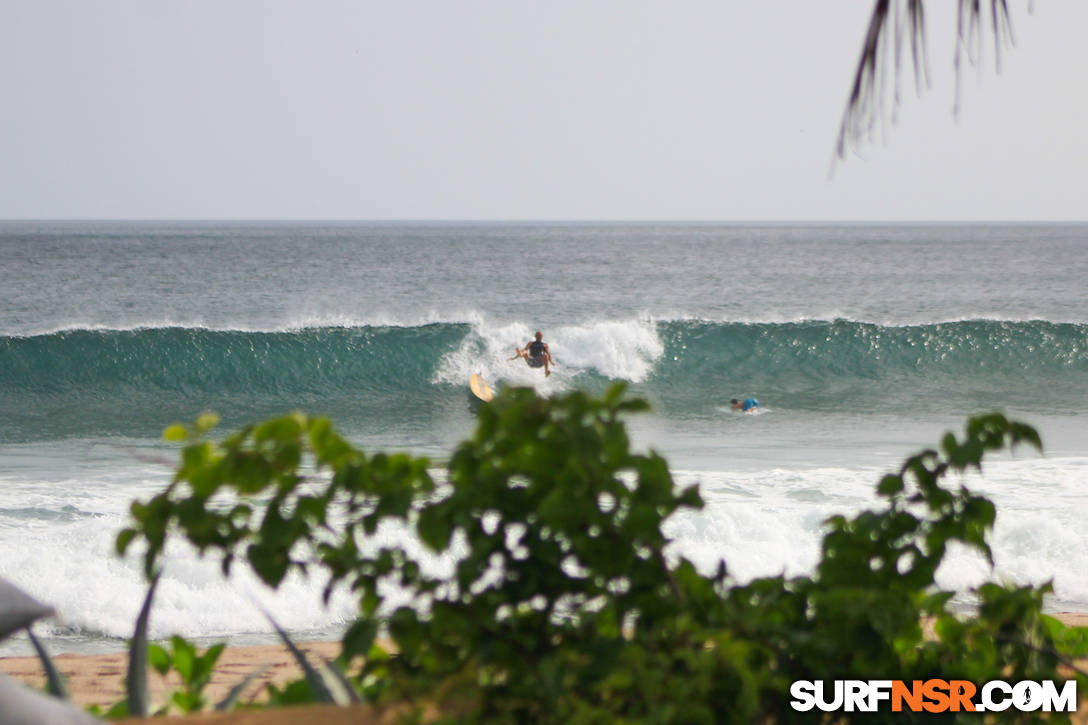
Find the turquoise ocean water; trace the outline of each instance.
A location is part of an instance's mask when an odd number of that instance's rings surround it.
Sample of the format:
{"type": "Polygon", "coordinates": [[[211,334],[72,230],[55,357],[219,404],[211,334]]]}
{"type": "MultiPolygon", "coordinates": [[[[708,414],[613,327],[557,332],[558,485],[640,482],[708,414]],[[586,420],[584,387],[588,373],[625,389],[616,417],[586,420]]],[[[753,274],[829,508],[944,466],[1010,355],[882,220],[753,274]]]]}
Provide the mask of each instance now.
{"type": "MultiPolygon", "coordinates": [[[[327,415],[366,449],[390,448],[443,457],[474,425],[466,380],[477,371],[494,385],[531,385],[545,396],[576,388],[599,391],[618,379],[652,402],[654,412],[631,421],[636,443],[662,451],[680,483],[701,482],[708,507],[670,523],[677,549],[709,568],[723,557],[739,577],[806,572],[815,563],[822,519],[870,504],[879,475],[974,412],[999,409],[1038,426],[1048,446],[1044,458],[1025,453],[995,460],[974,483],[998,502],[994,577],[1017,582],[1055,580],[1054,608],[1088,610],[1088,226],[586,224],[3,223],[0,236],[0,574],[58,608],[62,619],[43,628],[54,649],[111,649],[129,634],[144,588],[136,562],[114,558],[111,544],[132,498],[149,496],[168,481],[172,448],[158,440],[164,426],[210,409],[220,413],[227,428],[295,408],[327,415]],[[539,328],[558,362],[551,378],[507,358],[539,328]],[[754,417],[730,412],[728,399],[752,394],[764,405],[754,417]]],[[[352,616],[348,596],[320,606],[321,581],[293,580],[274,595],[242,573],[224,582],[215,567],[181,546],[173,549],[152,622],[154,633],[250,640],[268,636],[258,602],[294,632],[328,637],[352,616]]],[[[959,551],[939,573],[943,584],[965,590],[989,574],[983,562],[959,551]]],[[[26,648],[17,640],[0,653],[26,648]]]]}

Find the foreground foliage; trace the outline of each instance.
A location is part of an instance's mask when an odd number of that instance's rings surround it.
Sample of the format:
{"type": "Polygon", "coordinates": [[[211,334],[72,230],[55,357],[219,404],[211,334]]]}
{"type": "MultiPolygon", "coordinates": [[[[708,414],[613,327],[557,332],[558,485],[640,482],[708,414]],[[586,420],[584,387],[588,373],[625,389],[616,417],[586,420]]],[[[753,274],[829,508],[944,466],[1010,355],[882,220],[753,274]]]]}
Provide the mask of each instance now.
{"type": "MultiPolygon", "coordinates": [[[[600,400],[578,392],[545,400],[526,389],[508,389],[480,411],[477,433],[454,451],[444,475],[435,475],[428,459],[401,454],[366,455],[338,435],[327,420],[295,414],[250,426],[217,442],[206,438],[215,420],[167,430],[167,437],[186,441],[175,479],[163,493],[132,507],[134,526],[118,535],[119,552],[140,540],[148,577],[157,573],[167,540],[178,532],[203,552],[219,557],[225,572],[240,559],[274,588],[292,571],[320,570],[327,578],[326,599],[336,586],[348,586],[358,597],[359,618],[344,635],[342,658],[354,693],[374,703],[427,702],[463,717],[498,722],[793,722],[814,718],[790,709],[789,683],[798,679],[912,679],[1021,680],[1068,679],[1068,658],[1088,653],[1088,637],[1041,613],[1046,587],[984,586],[976,592],[980,607],[973,617],[956,616],[947,607],[954,593],[939,590],[933,576],[951,545],[965,545],[990,558],[987,537],[996,516],[992,501],[948,480],[950,474],[980,467],[984,453],[1019,444],[1042,447],[1035,430],[996,414],[971,419],[962,438],[947,434],[938,449],[923,451],[878,483],[883,508],[830,519],[819,563],[812,576],[763,578],[741,585],[731,578],[724,562],[712,576],[667,551],[664,522],[677,511],[702,508],[697,487],[677,490],[663,458],[631,451],[622,417],[647,407],[616,385],[600,400]],[[409,596],[409,603],[391,611],[382,604],[389,584],[409,596]],[[379,632],[393,640],[396,655],[382,648],[379,632]],[[925,621],[936,623],[933,637],[922,636],[925,621]]],[[[842,714],[841,720],[903,720],[904,713],[842,714]]],[[[1006,710],[1004,718],[1033,717],[1006,710]]]]}

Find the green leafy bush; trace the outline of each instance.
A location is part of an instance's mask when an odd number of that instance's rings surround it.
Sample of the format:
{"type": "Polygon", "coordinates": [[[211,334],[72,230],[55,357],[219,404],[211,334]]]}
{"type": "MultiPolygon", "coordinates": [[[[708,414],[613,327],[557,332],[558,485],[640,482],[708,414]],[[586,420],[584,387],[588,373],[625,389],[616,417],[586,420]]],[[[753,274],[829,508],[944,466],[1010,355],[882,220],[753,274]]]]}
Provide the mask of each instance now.
{"type": "MultiPolygon", "coordinates": [[[[996,517],[993,503],[963,486],[946,486],[949,474],[980,466],[984,453],[1020,443],[1041,447],[1036,431],[997,414],[971,419],[962,440],[946,435],[939,450],[924,450],[878,484],[885,507],[831,520],[813,576],[763,578],[742,585],[731,579],[724,563],[709,575],[682,557],[667,557],[663,524],[674,512],[703,506],[696,486],[677,491],[664,459],[655,453],[632,453],[622,417],[647,408],[617,385],[599,399],[578,392],[546,400],[525,389],[509,389],[480,410],[477,433],[454,451],[442,476],[424,459],[402,454],[369,456],[348,443],[326,420],[295,414],[250,426],[217,442],[206,437],[215,420],[169,429],[166,435],[186,442],[177,474],[165,492],[132,507],[134,526],[118,535],[119,552],[140,539],[147,576],[155,575],[167,538],[178,531],[199,549],[219,557],[225,572],[240,558],[275,588],[291,570],[325,572],[326,596],[343,584],[358,596],[359,618],[344,634],[342,660],[352,674],[352,688],[372,702],[428,701],[457,715],[498,722],[734,722],[811,720],[790,707],[789,683],[798,679],[1065,679],[1067,658],[1088,652],[1088,638],[1040,613],[1047,587],[980,587],[980,611],[971,618],[947,610],[953,593],[938,590],[933,577],[950,544],[959,543],[991,556],[986,539],[996,517]],[[413,556],[419,543],[453,565],[447,576],[413,556]],[[385,584],[408,594],[410,603],[389,612],[382,607],[385,584]],[[388,536],[374,537],[380,526],[391,524],[405,533],[400,540],[388,536]],[[392,638],[395,654],[382,648],[378,634],[392,638]],[[923,636],[924,622],[935,622],[935,636],[923,636]]],[[[839,719],[900,720],[902,713],[842,713],[839,719]]],[[[284,702],[306,696],[302,685],[276,694],[284,702]]]]}
{"type": "Polygon", "coordinates": [[[149,659],[151,666],[163,676],[167,675],[171,669],[176,670],[181,679],[182,687],[171,695],[170,702],[183,713],[198,712],[204,709],[206,702],[203,691],[210,680],[215,664],[225,645],[220,643],[209,648],[202,654],[198,654],[194,645],[183,638],[174,635],[166,647],[155,643],[149,644],[149,659]]]}

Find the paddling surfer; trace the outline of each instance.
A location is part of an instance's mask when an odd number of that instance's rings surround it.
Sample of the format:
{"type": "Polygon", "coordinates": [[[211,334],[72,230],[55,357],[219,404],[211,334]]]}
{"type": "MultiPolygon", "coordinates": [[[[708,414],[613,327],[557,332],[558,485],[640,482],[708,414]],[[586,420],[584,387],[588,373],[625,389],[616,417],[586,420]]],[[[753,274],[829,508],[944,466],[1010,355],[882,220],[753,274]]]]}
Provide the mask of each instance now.
{"type": "Polygon", "coordinates": [[[759,402],[753,397],[749,397],[741,401],[735,398],[731,399],[730,403],[733,409],[739,409],[743,412],[753,412],[759,408],[759,402]]]}
{"type": "Polygon", "coordinates": [[[554,364],[547,344],[542,341],[542,332],[538,331],[535,334],[535,339],[526,344],[525,348],[516,348],[516,356],[510,359],[524,358],[529,366],[533,368],[543,367],[545,371],[545,377],[550,376],[550,367],[554,364]]]}

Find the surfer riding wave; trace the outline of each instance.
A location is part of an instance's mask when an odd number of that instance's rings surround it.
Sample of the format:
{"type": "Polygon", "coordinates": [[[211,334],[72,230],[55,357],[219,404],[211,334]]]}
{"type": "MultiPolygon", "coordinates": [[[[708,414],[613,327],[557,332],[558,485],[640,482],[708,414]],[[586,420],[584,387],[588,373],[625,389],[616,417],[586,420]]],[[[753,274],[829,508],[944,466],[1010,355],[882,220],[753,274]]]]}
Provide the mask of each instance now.
{"type": "Polygon", "coordinates": [[[524,358],[529,366],[533,368],[543,367],[545,371],[545,377],[550,376],[550,367],[554,365],[548,346],[542,339],[542,332],[538,331],[535,334],[535,339],[526,344],[524,348],[516,348],[516,355],[511,360],[520,358],[524,358]]]}

